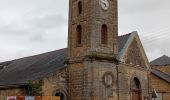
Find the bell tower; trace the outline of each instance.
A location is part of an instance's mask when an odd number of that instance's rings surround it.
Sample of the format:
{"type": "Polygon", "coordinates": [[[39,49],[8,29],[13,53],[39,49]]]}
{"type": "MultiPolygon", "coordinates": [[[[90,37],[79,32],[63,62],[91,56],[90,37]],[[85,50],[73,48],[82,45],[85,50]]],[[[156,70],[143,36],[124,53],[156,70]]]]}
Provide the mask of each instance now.
{"type": "Polygon", "coordinates": [[[117,96],[116,91],[116,67],[114,59],[118,51],[117,44],[118,27],[117,8],[117,0],[69,0],[69,20],[68,43],[68,53],[69,65],[68,63],[69,79],[68,92],[70,100],[94,100],[92,99],[99,100],[103,100],[107,98],[116,100],[117,96]]]}
{"type": "Polygon", "coordinates": [[[69,15],[69,30],[68,41],[68,45],[69,51],[68,49],[69,58],[72,58],[72,60],[79,59],[83,57],[92,53],[98,55],[110,56],[112,55],[113,56],[117,54],[117,35],[118,31],[117,26],[118,28],[117,19],[117,0],[69,0],[70,2],[69,15]]]}

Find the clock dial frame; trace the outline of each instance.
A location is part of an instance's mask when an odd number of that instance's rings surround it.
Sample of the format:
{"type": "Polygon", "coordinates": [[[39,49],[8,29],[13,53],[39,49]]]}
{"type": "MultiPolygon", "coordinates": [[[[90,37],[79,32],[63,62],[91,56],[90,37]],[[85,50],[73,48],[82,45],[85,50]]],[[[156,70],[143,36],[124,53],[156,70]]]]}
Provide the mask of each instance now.
{"type": "Polygon", "coordinates": [[[109,1],[107,0],[99,0],[99,4],[103,10],[108,10],[109,6],[109,1]]]}

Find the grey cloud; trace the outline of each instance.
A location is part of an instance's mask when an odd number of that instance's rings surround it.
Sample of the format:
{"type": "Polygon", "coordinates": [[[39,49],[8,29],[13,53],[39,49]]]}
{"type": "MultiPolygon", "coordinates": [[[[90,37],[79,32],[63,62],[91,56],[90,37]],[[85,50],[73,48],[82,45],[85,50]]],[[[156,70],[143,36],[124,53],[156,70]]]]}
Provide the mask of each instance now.
{"type": "MultiPolygon", "coordinates": [[[[1,47],[0,58],[0,62],[4,60],[12,59],[41,53],[66,47],[67,43],[67,34],[68,12],[68,0],[0,0],[0,43],[1,47]]],[[[145,35],[150,34],[151,37],[148,39],[152,39],[152,34],[148,31],[152,30],[159,31],[159,29],[165,28],[166,26],[170,26],[169,17],[170,19],[170,14],[168,13],[170,1],[168,0],[118,0],[119,2],[119,35],[128,33],[136,30],[139,34],[146,50],[147,54],[150,60],[159,56],[159,55],[166,54],[170,57],[169,51],[170,49],[168,43],[170,39],[164,39],[164,37],[152,43],[145,42],[145,35]]],[[[161,33],[160,34],[165,35],[161,33]]]]}
{"type": "Polygon", "coordinates": [[[125,0],[119,0],[119,34],[124,34],[137,30],[143,43],[145,49],[148,56],[149,60],[152,60],[164,54],[170,56],[170,53],[168,52],[170,49],[169,45],[170,35],[168,35],[170,32],[170,23],[169,19],[170,17],[170,13],[168,13],[170,8],[169,6],[170,2],[169,0],[125,0]],[[147,38],[147,42],[146,40],[147,38]]]}
{"type": "Polygon", "coordinates": [[[141,13],[139,14],[144,13],[149,13],[153,12],[158,11],[161,9],[165,8],[166,5],[170,3],[170,1],[168,0],[160,1],[162,0],[119,0],[120,11],[122,11],[124,13],[129,14],[133,14],[137,13],[137,14],[141,13]]]}
{"type": "Polygon", "coordinates": [[[0,42],[1,46],[0,51],[1,49],[0,56],[0,62],[5,60],[9,60],[19,58],[26,56],[37,54],[54,50],[61,48],[66,47],[67,27],[67,19],[68,13],[64,13],[69,11],[68,10],[68,1],[66,0],[59,1],[57,0],[49,0],[51,1],[42,0],[0,0],[0,42]]]}
{"type": "Polygon", "coordinates": [[[29,38],[29,42],[43,42],[44,39],[42,34],[37,34],[29,38]]]}
{"type": "Polygon", "coordinates": [[[59,28],[63,26],[63,25],[67,25],[67,20],[68,19],[64,18],[65,17],[57,14],[53,14],[51,15],[46,15],[36,20],[34,25],[36,25],[36,27],[41,28],[52,28],[56,27],[59,28]]]}
{"type": "Polygon", "coordinates": [[[15,35],[21,35],[19,36],[26,35],[28,32],[26,30],[22,29],[17,29],[17,27],[15,27],[15,24],[13,24],[3,27],[0,28],[0,34],[3,35],[1,34],[8,35],[12,35],[10,36],[15,35]]]}

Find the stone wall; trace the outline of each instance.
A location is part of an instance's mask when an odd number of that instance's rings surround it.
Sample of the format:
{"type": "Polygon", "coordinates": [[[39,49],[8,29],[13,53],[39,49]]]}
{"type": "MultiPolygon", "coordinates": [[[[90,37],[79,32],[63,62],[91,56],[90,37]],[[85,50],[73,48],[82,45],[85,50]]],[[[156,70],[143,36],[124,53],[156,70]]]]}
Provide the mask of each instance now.
{"type": "Polygon", "coordinates": [[[72,100],[80,100],[83,95],[83,83],[84,83],[83,79],[84,81],[83,76],[83,64],[81,63],[73,63],[68,66],[69,74],[69,84],[68,82],[69,86],[68,84],[69,87],[68,91],[69,95],[69,99],[72,100]]]}
{"type": "Polygon", "coordinates": [[[118,80],[119,78],[118,82],[119,92],[118,97],[119,95],[119,100],[132,100],[132,82],[135,77],[137,77],[139,79],[141,86],[142,93],[141,96],[142,100],[144,100],[144,97],[148,97],[149,99],[149,92],[148,87],[149,89],[148,82],[148,74],[147,70],[139,66],[137,66],[130,64],[126,64],[122,63],[118,65],[118,80]]]}
{"type": "Polygon", "coordinates": [[[62,93],[63,94],[65,98],[64,100],[66,100],[66,98],[68,94],[68,82],[67,75],[68,71],[67,73],[67,68],[66,68],[59,70],[55,73],[50,74],[50,75],[43,79],[42,94],[44,96],[54,96],[58,93],[62,93]]]}
{"type": "Polygon", "coordinates": [[[143,57],[142,53],[140,49],[140,46],[137,42],[136,38],[135,38],[128,48],[128,50],[125,55],[123,59],[124,59],[124,60],[127,64],[131,64],[145,68],[144,67],[146,68],[146,64],[144,60],[145,60],[143,57]]]}
{"type": "Polygon", "coordinates": [[[71,64],[69,66],[69,100],[83,100],[81,99],[88,100],[102,100],[110,98],[116,100],[117,100],[117,78],[116,69],[116,65],[113,64],[113,62],[103,61],[94,61],[88,60],[81,63],[77,63],[71,64]],[[108,87],[104,82],[106,79],[103,79],[108,76],[106,75],[110,75],[109,78],[111,79],[108,79],[107,80],[110,85],[108,87]]]}
{"type": "Polygon", "coordinates": [[[86,90],[84,92],[84,96],[87,97],[93,97],[94,100],[102,100],[109,99],[109,98],[113,100],[117,100],[117,75],[116,66],[113,62],[103,61],[88,61],[84,62],[84,74],[86,81],[85,79],[86,83],[85,86],[86,90]]]}
{"type": "Polygon", "coordinates": [[[0,91],[0,96],[26,96],[27,94],[25,88],[21,87],[18,87],[14,88],[4,88],[6,89],[1,88],[0,91]]]}

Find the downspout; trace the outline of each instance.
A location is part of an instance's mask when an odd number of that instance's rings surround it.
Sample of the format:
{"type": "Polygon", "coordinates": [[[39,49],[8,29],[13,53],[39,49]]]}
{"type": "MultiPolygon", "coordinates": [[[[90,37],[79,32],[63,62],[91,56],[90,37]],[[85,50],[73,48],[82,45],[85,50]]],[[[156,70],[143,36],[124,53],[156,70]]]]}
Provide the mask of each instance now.
{"type": "Polygon", "coordinates": [[[118,65],[120,61],[117,61],[116,64],[117,76],[117,94],[118,100],[119,100],[119,70],[118,65]]]}
{"type": "Polygon", "coordinates": [[[151,73],[150,69],[150,67],[147,72],[148,78],[148,90],[149,100],[153,98],[152,97],[150,94],[151,87],[150,80],[150,71],[151,73]]]}

